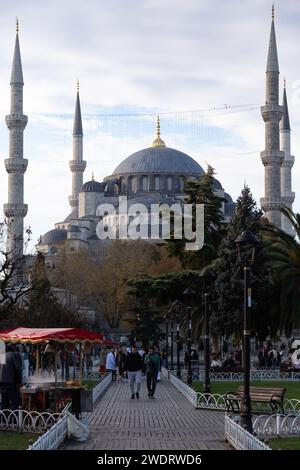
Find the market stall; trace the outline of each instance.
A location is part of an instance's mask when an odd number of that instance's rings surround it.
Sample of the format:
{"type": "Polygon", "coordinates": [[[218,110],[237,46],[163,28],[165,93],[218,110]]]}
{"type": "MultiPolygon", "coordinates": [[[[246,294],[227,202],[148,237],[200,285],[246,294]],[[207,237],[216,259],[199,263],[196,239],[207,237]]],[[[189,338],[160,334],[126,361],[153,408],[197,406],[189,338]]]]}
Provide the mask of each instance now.
{"type": "Polygon", "coordinates": [[[28,378],[21,389],[23,409],[43,411],[46,410],[58,412],[65,406],[67,402],[72,401],[72,409],[75,414],[79,414],[82,411],[91,411],[92,407],[92,403],[90,390],[85,390],[82,381],[83,358],[85,351],[90,351],[92,346],[106,344],[110,342],[101,334],[78,328],[18,328],[9,330],[0,331],[0,340],[9,343],[33,345],[35,356],[35,373],[28,378]],[[79,376],[78,380],[63,380],[63,377],[58,377],[58,356],[63,345],[66,356],[72,351],[76,350],[79,355],[79,376]],[[53,376],[45,373],[41,360],[41,351],[43,351],[44,357],[47,353],[53,360],[53,376]]]}

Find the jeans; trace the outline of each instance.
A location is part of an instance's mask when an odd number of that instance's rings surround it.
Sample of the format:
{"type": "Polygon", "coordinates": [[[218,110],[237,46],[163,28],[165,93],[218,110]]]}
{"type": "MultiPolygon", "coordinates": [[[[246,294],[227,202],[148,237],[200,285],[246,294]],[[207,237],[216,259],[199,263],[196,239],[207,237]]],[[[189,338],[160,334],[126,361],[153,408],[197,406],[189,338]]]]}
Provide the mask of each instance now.
{"type": "Polygon", "coordinates": [[[147,387],[149,395],[154,396],[155,391],[157,382],[158,372],[148,372],[147,375],[147,387]]]}
{"type": "Polygon", "coordinates": [[[133,371],[135,372],[128,371],[128,376],[131,392],[134,396],[135,392],[135,386],[134,386],[136,383],[136,393],[138,393],[140,392],[142,376],[142,371],[140,370],[138,371],[133,371]]]}

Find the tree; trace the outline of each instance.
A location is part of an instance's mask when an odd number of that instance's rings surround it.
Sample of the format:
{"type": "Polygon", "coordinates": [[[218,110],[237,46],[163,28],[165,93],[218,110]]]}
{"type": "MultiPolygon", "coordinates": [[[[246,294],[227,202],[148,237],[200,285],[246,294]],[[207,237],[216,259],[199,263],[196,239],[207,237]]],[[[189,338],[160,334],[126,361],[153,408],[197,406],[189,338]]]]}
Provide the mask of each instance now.
{"type": "MultiPolygon", "coordinates": [[[[185,251],[185,240],[177,240],[173,238],[168,243],[169,252],[174,256],[180,257],[179,258],[186,269],[196,269],[200,270],[212,262],[217,255],[218,248],[222,239],[223,229],[223,216],[221,209],[223,200],[215,192],[215,181],[214,177],[215,173],[214,169],[208,165],[207,171],[198,179],[186,181],[185,192],[187,196],[184,201],[189,204],[204,204],[204,245],[202,249],[197,251],[185,251]]],[[[193,228],[195,231],[195,219],[193,219],[193,228]]]]}
{"type": "Polygon", "coordinates": [[[110,244],[103,259],[95,260],[85,251],[77,254],[65,253],[55,271],[54,284],[62,287],[77,296],[82,304],[89,305],[104,316],[111,328],[119,328],[125,316],[128,317],[129,307],[129,289],[127,281],[141,275],[179,270],[182,266],[178,260],[170,257],[164,247],[152,244],[146,241],[139,240],[135,241],[124,241],[116,240],[110,244]]]}
{"type": "MultiPolygon", "coordinates": [[[[15,256],[7,250],[7,233],[10,229],[8,221],[4,220],[5,221],[0,223],[0,317],[2,325],[8,325],[10,321],[14,316],[19,304],[23,301],[31,290],[31,286],[29,286],[25,270],[25,257],[23,254],[19,256],[15,256]]],[[[25,231],[24,251],[26,251],[29,242],[31,238],[31,230],[29,226],[25,231]]]]}
{"type": "Polygon", "coordinates": [[[266,252],[266,243],[261,234],[263,224],[262,211],[258,209],[248,186],[245,186],[237,200],[235,212],[226,229],[226,233],[220,246],[217,259],[213,264],[217,274],[214,295],[214,304],[212,320],[212,330],[219,335],[234,335],[238,338],[242,337],[243,325],[243,273],[242,266],[237,254],[236,238],[247,228],[261,239],[256,249],[255,261],[251,268],[251,275],[250,279],[253,295],[253,299],[251,313],[252,331],[258,334],[259,338],[263,339],[269,334],[275,335],[278,327],[278,317],[276,307],[276,287],[272,275],[272,269],[269,257],[266,252]]]}
{"type": "Polygon", "coordinates": [[[282,230],[272,225],[265,225],[264,230],[269,240],[268,253],[272,261],[272,266],[274,271],[274,275],[279,287],[280,323],[280,331],[284,330],[288,337],[291,334],[292,330],[300,326],[300,232],[300,214],[294,213],[290,208],[283,208],[282,212],[290,221],[295,234],[291,235],[286,233],[282,230]]]}

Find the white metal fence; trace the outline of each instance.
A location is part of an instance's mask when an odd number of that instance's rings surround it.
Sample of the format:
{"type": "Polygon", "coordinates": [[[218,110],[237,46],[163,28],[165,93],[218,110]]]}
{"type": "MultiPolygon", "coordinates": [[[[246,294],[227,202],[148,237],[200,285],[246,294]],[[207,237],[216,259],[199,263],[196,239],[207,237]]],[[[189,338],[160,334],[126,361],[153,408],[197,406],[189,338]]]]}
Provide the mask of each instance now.
{"type": "Polygon", "coordinates": [[[29,411],[21,409],[13,410],[6,409],[0,411],[0,431],[15,431],[24,432],[39,433],[44,432],[53,426],[57,422],[60,417],[60,413],[54,413],[44,412],[40,413],[36,411],[29,411]]]}
{"type": "Polygon", "coordinates": [[[63,443],[67,436],[68,432],[68,420],[67,413],[62,413],[60,418],[46,433],[39,437],[37,441],[32,444],[27,450],[54,450],[59,448],[63,443]]]}
{"type": "Polygon", "coordinates": [[[262,442],[256,437],[247,431],[243,428],[226,414],[225,417],[225,438],[235,449],[240,450],[271,450],[271,448],[262,442]]]}
{"type": "MultiPolygon", "coordinates": [[[[300,372],[281,372],[278,370],[273,370],[264,369],[260,370],[251,370],[250,375],[250,381],[261,381],[276,380],[281,381],[291,380],[291,381],[300,379],[300,372]]],[[[241,372],[210,372],[210,381],[242,381],[245,375],[241,372]]],[[[201,370],[197,373],[193,373],[193,380],[203,381],[205,376],[204,370],[201,370]]],[[[182,377],[185,379],[187,375],[187,372],[183,370],[182,377]]]]}
{"type": "Polygon", "coordinates": [[[188,399],[196,408],[197,404],[197,394],[191,387],[186,384],[173,373],[169,371],[169,378],[170,382],[188,399]]]}
{"type": "Polygon", "coordinates": [[[290,414],[286,415],[278,414],[271,415],[261,415],[253,418],[253,429],[255,433],[258,437],[273,437],[277,436],[279,437],[300,436],[300,415],[290,414]]]}
{"type": "Polygon", "coordinates": [[[104,377],[93,389],[92,391],[93,403],[95,403],[99,398],[106,390],[109,386],[112,380],[112,374],[110,373],[104,377]]]}

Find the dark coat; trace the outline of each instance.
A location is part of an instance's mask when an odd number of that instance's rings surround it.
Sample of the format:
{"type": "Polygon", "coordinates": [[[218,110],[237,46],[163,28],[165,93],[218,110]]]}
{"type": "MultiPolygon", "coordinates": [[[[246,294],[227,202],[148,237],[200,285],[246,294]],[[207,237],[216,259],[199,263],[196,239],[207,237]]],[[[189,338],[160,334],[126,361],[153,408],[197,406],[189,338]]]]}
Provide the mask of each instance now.
{"type": "Polygon", "coordinates": [[[5,353],[5,364],[0,364],[0,384],[13,384],[17,385],[22,383],[22,360],[20,354],[17,352],[10,351],[5,353]]]}
{"type": "Polygon", "coordinates": [[[124,366],[127,371],[131,372],[135,372],[141,370],[143,370],[143,363],[142,358],[138,352],[134,353],[128,353],[126,357],[125,364],[124,366]]]}

